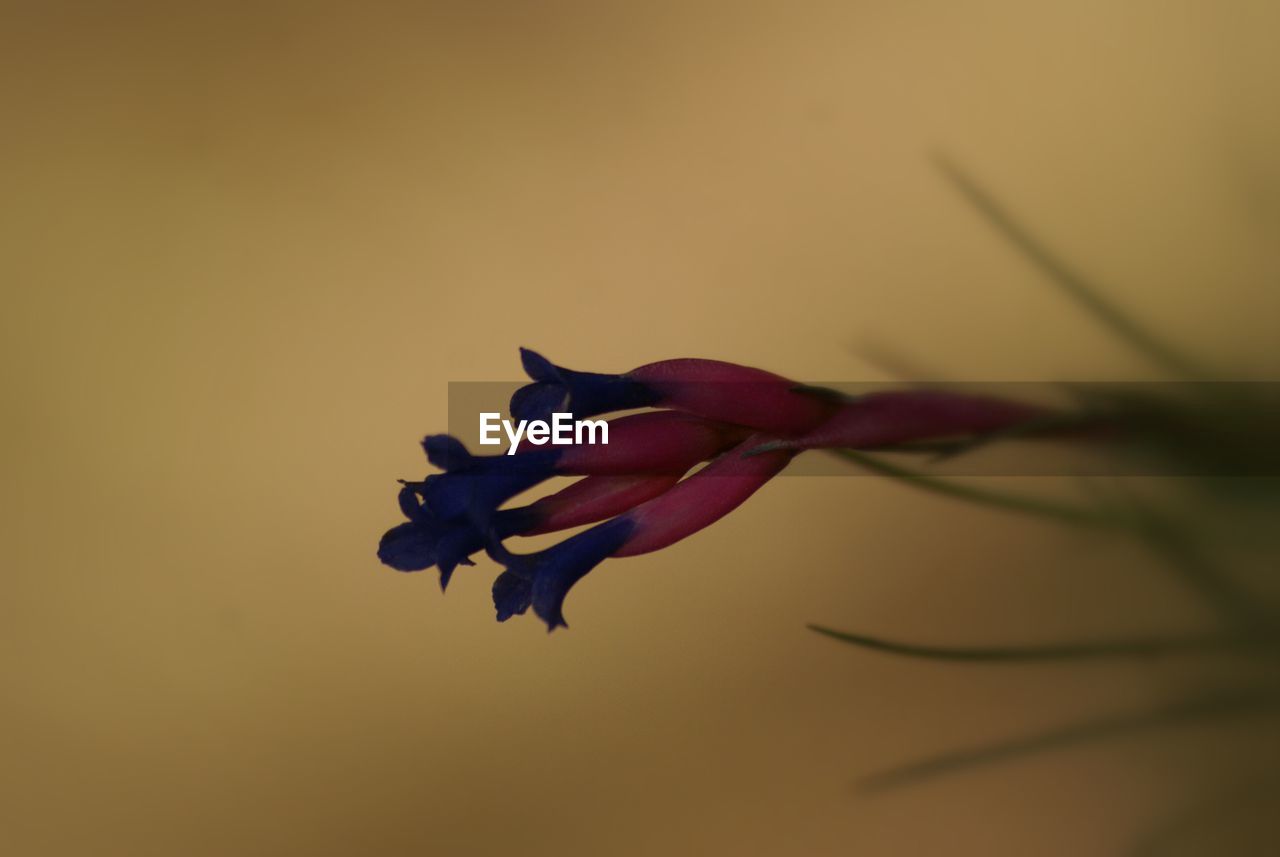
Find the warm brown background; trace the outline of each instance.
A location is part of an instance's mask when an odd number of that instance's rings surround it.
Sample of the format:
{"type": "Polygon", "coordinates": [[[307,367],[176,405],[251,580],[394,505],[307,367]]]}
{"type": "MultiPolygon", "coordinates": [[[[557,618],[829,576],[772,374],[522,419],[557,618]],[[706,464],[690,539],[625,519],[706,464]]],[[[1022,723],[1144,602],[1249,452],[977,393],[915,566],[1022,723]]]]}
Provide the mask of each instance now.
{"type": "Polygon", "coordinates": [[[534,620],[492,623],[489,564],[460,572],[446,599],[430,574],[397,576],[372,556],[378,534],[396,520],[393,478],[423,473],[417,438],[444,425],[447,381],[514,379],[521,343],[575,367],[617,370],[672,355],[731,358],[809,380],[885,378],[862,354],[888,354],[939,376],[977,380],[1146,378],[1149,370],[1039,280],[936,175],[929,152],[953,154],[1148,320],[1228,365],[1275,373],[1280,165],[1276,4],[1261,2],[778,2],[134,3],[0,2],[0,233],[4,488],[0,493],[0,852],[13,855],[273,855],[1114,854],[1196,790],[1183,776],[1225,757],[1232,735],[1197,743],[1144,739],[1037,759],[870,800],[851,793],[854,776],[912,757],[1143,699],[1163,681],[1158,666],[1001,671],[900,662],[846,649],[804,630],[806,620],[943,643],[1103,634],[1131,617],[1170,628],[1196,611],[1129,554],[868,479],[782,479],[722,524],[667,552],[602,566],[569,599],[571,630],[548,637],[534,620]]]}

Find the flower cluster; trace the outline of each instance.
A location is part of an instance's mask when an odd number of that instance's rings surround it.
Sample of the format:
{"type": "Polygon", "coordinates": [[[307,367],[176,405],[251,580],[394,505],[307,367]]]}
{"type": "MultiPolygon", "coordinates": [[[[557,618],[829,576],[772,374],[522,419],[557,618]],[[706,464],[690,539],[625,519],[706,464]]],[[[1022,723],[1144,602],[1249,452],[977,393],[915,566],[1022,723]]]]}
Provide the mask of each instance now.
{"type": "Polygon", "coordinates": [[[493,585],[493,598],[499,622],[530,609],[552,629],[565,625],[562,609],[568,589],[605,559],[658,551],[716,522],[746,500],[804,450],[822,448],[876,448],[943,437],[990,433],[1027,423],[1040,416],[1036,409],[1004,401],[932,390],[888,391],[850,398],[807,387],[762,370],[714,360],[679,359],[656,362],[619,375],[570,371],[524,348],[521,361],[533,382],[517,390],[509,406],[514,419],[547,419],[554,413],[571,413],[576,419],[636,409],[648,409],[610,420],[608,445],[572,445],[549,449],[522,444],[513,455],[476,456],[450,435],[431,435],[422,441],[429,462],[443,471],[416,482],[403,482],[398,501],[407,521],[386,532],[377,551],[382,562],[403,572],[438,567],[442,589],[458,565],[472,565],[472,556],[483,550],[504,568],[493,585]],[[505,545],[510,538],[558,531],[588,524],[596,524],[544,551],[516,554],[505,545]],[[583,476],[567,487],[525,506],[503,507],[517,495],[555,476],[583,476]]]}

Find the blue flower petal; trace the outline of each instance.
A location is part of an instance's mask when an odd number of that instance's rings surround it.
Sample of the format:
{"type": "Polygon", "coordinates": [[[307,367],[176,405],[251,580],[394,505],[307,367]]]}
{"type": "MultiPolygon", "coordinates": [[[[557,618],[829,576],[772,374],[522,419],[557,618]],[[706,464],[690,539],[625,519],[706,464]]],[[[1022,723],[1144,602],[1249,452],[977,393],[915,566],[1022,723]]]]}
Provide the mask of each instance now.
{"type": "MultiPolygon", "coordinates": [[[[439,523],[439,536],[435,548],[442,592],[446,589],[453,572],[460,565],[471,566],[475,564],[469,557],[484,548],[486,540],[482,529],[469,518],[439,523]]],[[[537,521],[537,514],[525,506],[516,509],[502,510],[495,513],[490,523],[491,537],[498,540],[525,532],[537,521]]]]}
{"type": "Polygon", "coordinates": [[[442,591],[446,590],[453,572],[458,565],[475,565],[469,557],[484,547],[484,537],[468,520],[460,520],[442,525],[436,548],[437,562],[440,572],[440,583],[442,591]]]}
{"type": "Polygon", "coordinates": [[[449,560],[441,559],[438,563],[440,588],[442,592],[446,592],[449,583],[454,572],[458,565],[463,565],[472,566],[476,564],[467,557],[449,560]]]}
{"type": "MultiPolygon", "coordinates": [[[[567,627],[562,612],[563,601],[572,586],[625,542],[634,528],[634,523],[626,517],[618,517],[593,527],[538,553],[526,555],[512,555],[499,545],[490,544],[488,548],[491,556],[508,567],[503,576],[508,579],[503,583],[504,605],[516,603],[514,595],[506,595],[508,591],[516,592],[514,579],[529,581],[531,590],[530,598],[535,614],[547,623],[549,631],[559,627],[567,627]]],[[[503,605],[498,605],[495,582],[495,605],[499,607],[500,622],[504,617],[503,605]]]]}
{"type": "Polygon", "coordinates": [[[515,573],[508,571],[501,574],[494,582],[492,592],[498,622],[503,622],[515,615],[520,615],[526,612],[531,603],[532,593],[531,582],[515,573]]]}
{"type": "Polygon", "coordinates": [[[433,474],[414,486],[428,511],[438,519],[451,520],[468,516],[482,522],[506,501],[552,476],[562,451],[557,449],[524,453],[512,456],[470,456],[469,466],[442,474],[433,474]]]}
{"type": "Polygon", "coordinates": [[[558,383],[535,382],[519,388],[511,398],[509,408],[515,419],[540,420],[550,422],[554,413],[572,413],[568,404],[569,390],[565,385],[558,383]]]}
{"type": "Polygon", "coordinates": [[[622,410],[653,406],[659,402],[659,396],[645,385],[623,375],[580,372],[557,366],[532,350],[521,348],[521,360],[526,372],[535,383],[521,388],[513,395],[510,406],[512,418],[549,421],[553,412],[565,412],[581,418],[622,410]]]}
{"type": "Polygon", "coordinates": [[[424,570],[436,564],[436,538],[413,521],[394,526],[382,536],[378,548],[378,557],[385,564],[397,570],[407,572],[424,570]]]}
{"type": "MultiPolygon", "coordinates": [[[[378,556],[385,564],[402,571],[420,571],[435,565],[439,567],[442,590],[446,588],[453,572],[460,565],[474,565],[470,557],[484,548],[486,541],[483,529],[468,517],[443,520],[417,504],[417,487],[423,483],[407,483],[401,494],[401,504],[413,518],[410,522],[394,527],[383,536],[379,546],[378,556]]],[[[488,526],[493,539],[502,539],[525,532],[539,521],[538,511],[526,506],[495,512],[488,526]]]]}
{"type": "Polygon", "coordinates": [[[558,626],[567,627],[562,610],[564,599],[572,586],[625,542],[635,526],[631,520],[624,517],[610,520],[566,540],[546,551],[533,580],[532,604],[535,614],[547,622],[549,632],[558,626]]]}
{"type": "Polygon", "coordinates": [[[483,548],[485,538],[468,520],[440,521],[425,513],[420,519],[393,527],[381,538],[378,555],[382,562],[400,571],[421,571],[434,565],[439,567],[441,589],[445,589],[455,568],[460,564],[473,565],[469,557],[483,548]]]}
{"type": "Polygon", "coordinates": [[[535,381],[560,383],[564,380],[561,374],[561,370],[544,357],[531,349],[520,347],[520,354],[522,367],[530,379],[535,381]]]}
{"type": "Polygon", "coordinates": [[[419,520],[423,517],[424,511],[418,493],[412,485],[403,482],[397,497],[398,504],[405,517],[411,521],[419,520]]]}
{"type": "Polygon", "coordinates": [[[474,459],[463,443],[447,433],[426,436],[421,442],[429,462],[434,466],[447,472],[466,469],[474,465],[474,459]]]}

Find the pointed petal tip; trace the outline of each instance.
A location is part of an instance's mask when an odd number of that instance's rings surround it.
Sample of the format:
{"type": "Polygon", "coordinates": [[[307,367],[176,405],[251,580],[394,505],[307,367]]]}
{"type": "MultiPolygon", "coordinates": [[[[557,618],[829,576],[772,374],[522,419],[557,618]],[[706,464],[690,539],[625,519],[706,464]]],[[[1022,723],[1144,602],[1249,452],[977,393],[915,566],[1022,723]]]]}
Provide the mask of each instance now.
{"type": "Polygon", "coordinates": [[[451,435],[445,434],[427,435],[421,442],[429,462],[433,465],[447,472],[463,468],[470,462],[472,457],[463,443],[451,435]]]}
{"type": "Polygon", "coordinates": [[[539,353],[528,348],[520,347],[520,354],[522,367],[528,376],[535,381],[543,381],[548,382],[561,380],[560,372],[558,368],[539,353]]]}

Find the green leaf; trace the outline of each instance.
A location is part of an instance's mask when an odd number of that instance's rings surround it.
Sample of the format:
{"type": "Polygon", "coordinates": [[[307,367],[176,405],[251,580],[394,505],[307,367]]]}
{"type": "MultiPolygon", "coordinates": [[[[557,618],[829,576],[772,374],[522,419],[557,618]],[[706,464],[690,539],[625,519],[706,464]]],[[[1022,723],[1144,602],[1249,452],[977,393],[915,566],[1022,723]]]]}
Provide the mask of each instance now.
{"type": "Polygon", "coordinates": [[[1062,503],[1047,499],[994,491],[937,477],[887,462],[880,458],[853,449],[839,449],[832,452],[874,473],[891,477],[927,491],[995,508],[1052,519],[1075,526],[1111,528],[1125,525],[1128,521],[1099,509],[1062,503]]]}
{"type": "Polygon", "coordinates": [[[1145,731],[1150,729],[1238,715],[1280,707],[1280,688],[1274,686],[1240,688],[1191,696],[1158,707],[1086,721],[1008,741],[995,743],[934,756],[871,774],[859,780],[859,789],[866,792],[882,792],[991,764],[1015,760],[1029,755],[1145,731]]]}
{"type": "Polygon", "coordinates": [[[842,642],[881,652],[909,657],[938,660],[995,663],[1041,662],[1134,657],[1142,658],[1181,654],[1198,654],[1226,648],[1241,648],[1252,644],[1249,638],[1220,635],[1139,638],[1091,643],[1067,643],[1003,647],[945,647],[905,643],[849,632],[840,631],[816,624],[808,624],[809,629],[842,642]]]}
{"type": "Polygon", "coordinates": [[[1153,334],[1105,297],[1103,291],[1057,257],[984,189],[956,164],[939,154],[934,160],[943,174],[982,215],[1069,297],[1136,349],[1169,371],[1185,377],[1204,377],[1204,372],[1191,360],[1153,334]]]}
{"type": "Polygon", "coordinates": [[[1133,857],[1156,857],[1169,853],[1183,853],[1179,846],[1190,837],[1219,830],[1247,809],[1271,811],[1270,799],[1280,792],[1280,776],[1271,771],[1261,776],[1239,781],[1187,808],[1145,836],[1132,851],[1133,857]]]}

